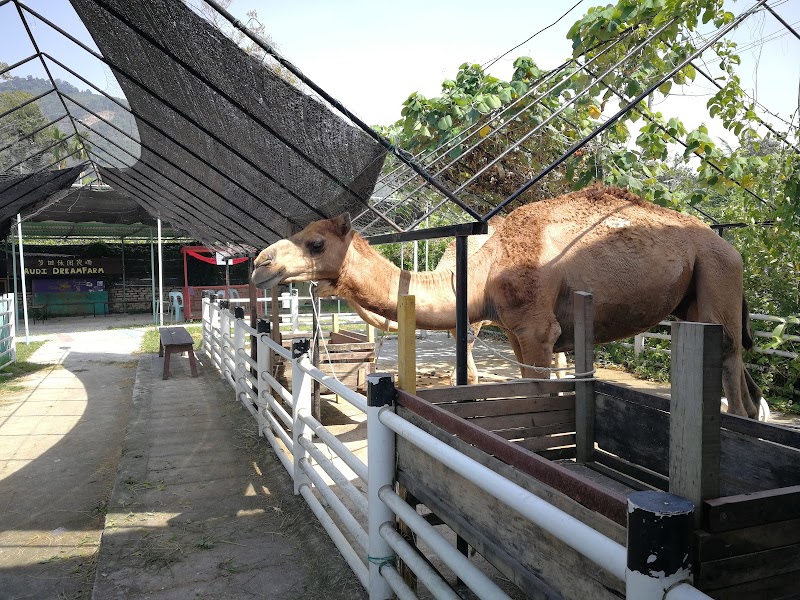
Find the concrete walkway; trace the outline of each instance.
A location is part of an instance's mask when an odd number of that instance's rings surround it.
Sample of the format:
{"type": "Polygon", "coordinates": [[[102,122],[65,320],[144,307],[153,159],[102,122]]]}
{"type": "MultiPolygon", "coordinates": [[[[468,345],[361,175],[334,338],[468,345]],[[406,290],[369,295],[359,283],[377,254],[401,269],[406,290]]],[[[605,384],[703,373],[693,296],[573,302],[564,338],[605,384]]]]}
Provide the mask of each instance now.
{"type": "MultiPolygon", "coordinates": [[[[30,359],[42,364],[44,369],[21,379],[22,391],[4,394],[0,400],[0,597],[10,599],[88,598],[93,581],[95,560],[106,509],[120,454],[120,442],[127,424],[137,360],[132,354],[139,348],[142,332],[131,330],[107,330],[75,333],[39,333],[48,340],[30,359]]],[[[107,326],[110,321],[87,318],[86,324],[107,326]]]]}
{"type": "Polygon", "coordinates": [[[31,359],[47,367],[22,379],[22,391],[0,395],[0,599],[89,600],[153,598],[176,599],[356,599],[365,597],[362,589],[301,498],[294,496],[290,479],[266,442],[255,435],[255,423],[215,372],[200,365],[200,377],[190,378],[187,357],[173,357],[170,380],[161,380],[162,360],[153,355],[136,355],[144,330],[119,327],[148,325],[149,315],[121,319],[116,317],[52,319],[31,327],[31,339],[47,340],[31,359]]]}
{"type": "Polygon", "coordinates": [[[149,354],[139,362],[131,418],[103,535],[93,600],[180,599],[358,599],[366,596],[358,583],[301,498],[293,495],[292,482],[266,441],[257,436],[255,423],[214,370],[201,365],[199,378],[191,378],[186,357],[172,357],[170,380],[161,380],[163,360],[149,354]]]}

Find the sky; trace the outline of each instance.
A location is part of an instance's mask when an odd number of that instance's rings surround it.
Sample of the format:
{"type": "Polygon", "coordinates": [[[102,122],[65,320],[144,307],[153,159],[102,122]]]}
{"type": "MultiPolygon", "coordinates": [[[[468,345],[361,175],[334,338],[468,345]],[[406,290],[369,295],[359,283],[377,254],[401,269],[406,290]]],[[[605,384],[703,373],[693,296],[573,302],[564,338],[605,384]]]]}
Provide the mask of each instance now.
{"type": "MultiPolygon", "coordinates": [[[[415,90],[427,96],[440,95],[442,80],[454,77],[460,64],[466,62],[485,63],[523,43],[489,70],[505,80],[511,76],[515,57],[529,55],[543,68],[555,67],[571,55],[571,42],[565,37],[570,26],[598,2],[590,0],[560,2],[536,0],[406,0],[402,3],[377,0],[234,0],[229,10],[245,22],[248,10],[255,10],[278,49],[303,72],[367,123],[386,125],[399,119],[403,101],[415,90]],[[564,17],[532,40],[524,42],[538,31],[564,17]],[[576,3],[574,10],[563,16],[576,3]]],[[[771,111],[787,119],[797,108],[800,83],[800,43],[772,17],[763,13],[749,20],[734,34],[741,48],[756,43],[751,49],[742,50],[741,84],[771,111]],[[776,32],[780,36],[763,44],[758,39],[776,32]]],[[[53,54],[111,93],[120,93],[108,69],[43,24],[34,22],[32,26],[44,50],[53,54]]],[[[668,116],[678,114],[690,128],[706,121],[715,135],[725,136],[720,124],[712,123],[703,109],[712,88],[699,82],[681,91],[659,108],[668,116]]],[[[12,64],[33,52],[11,2],[0,8],[0,60],[12,64]]],[[[92,43],[67,0],[26,0],[28,5],[87,43],[92,43]]],[[[800,28],[800,0],[771,0],[771,5],[794,27],[800,28]]],[[[44,75],[41,66],[30,63],[14,71],[15,75],[44,75]]],[[[737,15],[751,5],[752,0],[727,1],[726,7],[737,15]]],[[[53,74],[84,88],[88,87],[56,67],[53,74]]],[[[709,64],[710,71],[720,73],[715,65],[709,64]]]]}

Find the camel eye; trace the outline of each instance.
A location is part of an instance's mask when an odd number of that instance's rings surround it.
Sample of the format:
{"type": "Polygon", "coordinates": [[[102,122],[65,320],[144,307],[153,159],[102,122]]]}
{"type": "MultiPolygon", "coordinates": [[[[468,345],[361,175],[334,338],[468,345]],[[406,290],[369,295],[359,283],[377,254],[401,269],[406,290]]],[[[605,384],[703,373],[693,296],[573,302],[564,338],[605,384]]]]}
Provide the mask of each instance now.
{"type": "Polygon", "coordinates": [[[319,240],[314,240],[307,242],[307,246],[311,254],[316,255],[322,253],[323,249],[324,249],[325,243],[324,239],[317,239],[319,240]]]}

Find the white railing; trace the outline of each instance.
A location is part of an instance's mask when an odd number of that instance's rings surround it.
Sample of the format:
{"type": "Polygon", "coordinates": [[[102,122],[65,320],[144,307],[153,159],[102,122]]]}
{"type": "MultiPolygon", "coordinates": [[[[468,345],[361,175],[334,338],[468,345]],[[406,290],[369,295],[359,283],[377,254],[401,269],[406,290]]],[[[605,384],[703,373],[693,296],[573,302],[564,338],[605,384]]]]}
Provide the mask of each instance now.
{"type": "Polygon", "coordinates": [[[14,294],[11,293],[0,296],[0,367],[16,362],[16,303],[14,294]]]}
{"type": "Polygon", "coordinates": [[[401,436],[427,453],[432,461],[442,462],[624,581],[628,580],[627,598],[643,600],[667,598],[673,600],[709,598],[688,584],[673,586],[666,596],[664,588],[641,582],[626,571],[626,548],[401,418],[374,393],[375,384],[387,375],[369,375],[368,398],[351,390],[312,365],[304,341],[296,339],[290,352],[271,339],[269,334],[252,328],[226,308],[220,308],[206,298],[203,302],[203,350],[234,391],[236,399],[255,417],[260,435],[266,438],[293,480],[295,493],[303,497],[373,600],[396,596],[405,599],[418,598],[395,569],[395,559],[400,557],[435,598],[460,598],[420,552],[395,531],[395,517],[401,518],[426,546],[464,582],[478,598],[495,600],[509,597],[485,574],[394,492],[396,436],[401,436]],[[312,384],[314,380],[366,415],[367,425],[367,461],[363,461],[329,430],[312,416],[312,384]],[[275,378],[275,358],[280,356],[291,375],[291,392],[275,378]],[[255,339],[256,359],[250,357],[248,339],[255,339]]]}
{"type": "MultiPolygon", "coordinates": [[[[758,340],[769,339],[793,343],[800,342],[800,335],[790,335],[782,333],[778,336],[774,332],[759,330],[752,328],[752,334],[755,339],[753,351],[762,354],[797,360],[800,354],[796,352],[766,347],[758,344],[758,340]]],[[[637,357],[646,347],[646,339],[671,340],[671,335],[667,333],[662,333],[650,331],[635,336],[633,344],[623,343],[621,345],[634,348],[634,352],[637,357]]],[[[792,318],[780,317],[751,313],[750,317],[751,321],[770,322],[787,327],[800,325],[800,321],[797,317],[792,318]]],[[[657,327],[671,327],[672,321],[661,321],[657,327]]],[[[670,349],[660,348],[659,350],[670,354],[670,349]]]]}

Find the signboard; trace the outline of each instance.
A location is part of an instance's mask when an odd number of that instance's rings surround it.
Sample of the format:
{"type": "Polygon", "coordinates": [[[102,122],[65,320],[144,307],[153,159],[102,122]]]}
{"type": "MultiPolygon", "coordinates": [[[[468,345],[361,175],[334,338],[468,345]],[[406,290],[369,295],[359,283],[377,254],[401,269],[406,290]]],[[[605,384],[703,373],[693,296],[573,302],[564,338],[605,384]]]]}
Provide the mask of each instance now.
{"type": "Polygon", "coordinates": [[[104,281],[99,280],[69,279],[33,279],[32,286],[34,294],[51,293],[77,293],[105,291],[104,281]]]}
{"type": "Polygon", "coordinates": [[[120,259],[103,257],[97,258],[35,256],[25,262],[25,275],[31,277],[58,277],[85,278],[89,281],[99,276],[122,274],[122,264],[120,259]]]}

